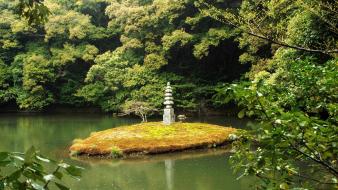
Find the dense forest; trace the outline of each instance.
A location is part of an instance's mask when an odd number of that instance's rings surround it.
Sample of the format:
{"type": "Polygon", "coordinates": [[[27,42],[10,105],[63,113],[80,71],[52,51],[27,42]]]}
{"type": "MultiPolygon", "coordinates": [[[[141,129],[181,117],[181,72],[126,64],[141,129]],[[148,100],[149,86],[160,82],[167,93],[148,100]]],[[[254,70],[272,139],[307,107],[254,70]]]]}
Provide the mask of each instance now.
{"type": "MultiPolygon", "coordinates": [[[[1,2],[1,77],[1,88],[0,103],[5,104],[14,103],[24,110],[42,110],[51,105],[90,106],[99,106],[105,111],[119,111],[125,102],[147,102],[155,107],[160,108],[163,101],[163,88],[168,80],[175,85],[175,95],[177,107],[193,112],[203,106],[214,106],[211,99],[215,92],[215,87],[221,83],[233,81],[240,78],[241,74],[248,70],[248,65],[240,64],[238,58],[241,52],[235,39],[236,33],[229,27],[199,12],[199,4],[194,1],[185,1],[169,4],[165,1],[122,1],[56,1],[50,0],[44,2],[51,12],[47,22],[42,25],[31,26],[25,19],[21,19],[15,12],[15,3],[6,1],[1,2]]],[[[227,7],[239,6],[235,1],[222,6],[227,7]]]]}
{"type": "Polygon", "coordinates": [[[253,175],[262,180],[261,189],[271,188],[288,189],[296,186],[326,188],[337,185],[337,133],[338,83],[337,2],[328,0],[268,0],[264,1],[244,0],[220,0],[216,1],[198,0],[45,0],[44,4],[50,12],[45,22],[38,24],[32,24],[17,13],[17,1],[0,0],[0,105],[16,104],[22,110],[43,110],[53,105],[86,106],[99,106],[102,110],[117,112],[125,105],[131,102],[143,102],[160,109],[163,101],[163,88],[168,80],[173,84],[176,107],[188,111],[195,111],[205,107],[215,108],[236,104],[240,109],[238,117],[252,117],[258,120],[255,129],[243,133],[238,141],[234,145],[238,152],[232,156],[233,167],[244,176],[253,175]]]}

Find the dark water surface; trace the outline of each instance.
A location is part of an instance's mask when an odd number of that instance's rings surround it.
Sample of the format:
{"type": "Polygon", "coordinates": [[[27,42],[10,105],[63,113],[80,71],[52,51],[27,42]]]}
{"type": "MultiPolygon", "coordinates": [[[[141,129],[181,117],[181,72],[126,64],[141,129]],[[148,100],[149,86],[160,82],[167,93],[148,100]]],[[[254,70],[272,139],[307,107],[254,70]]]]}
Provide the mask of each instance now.
{"type": "MultiPolygon", "coordinates": [[[[75,190],[144,190],[219,190],[223,189],[234,190],[240,190],[249,189],[248,181],[242,180],[236,180],[236,176],[232,172],[228,162],[229,154],[222,150],[216,151],[203,151],[167,154],[155,156],[151,156],[135,159],[121,160],[87,159],[75,160],[68,157],[68,148],[74,138],[85,138],[92,132],[128,124],[138,123],[139,119],[121,118],[115,118],[105,115],[37,115],[0,114],[0,151],[24,151],[33,145],[40,150],[42,154],[54,159],[61,159],[76,164],[80,165],[86,168],[83,176],[79,182],[72,179],[67,179],[65,183],[75,190]]],[[[242,128],[246,122],[233,118],[208,118],[204,119],[193,119],[191,120],[225,125],[231,125],[235,127],[242,128]]]]}

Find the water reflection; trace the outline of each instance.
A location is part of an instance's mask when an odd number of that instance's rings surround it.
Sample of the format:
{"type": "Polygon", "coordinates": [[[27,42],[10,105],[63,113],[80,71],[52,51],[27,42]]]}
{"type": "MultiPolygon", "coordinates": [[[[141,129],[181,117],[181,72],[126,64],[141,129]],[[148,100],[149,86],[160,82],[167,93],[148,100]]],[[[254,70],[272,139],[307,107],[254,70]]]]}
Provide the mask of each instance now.
{"type": "MultiPolygon", "coordinates": [[[[71,179],[67,179],[67,183],[74,189],[85,190],[112,190],[160,190],[164,189],[173,190],[203,190],[234,189],[238,190],[247,189],[247,181],[236,181],[234,176],[228,163],[228,155],[225,150],[192,152],[168,154],[155,156],[148,156],[137,158],[122,160],[108,160],[88,158],[83,158],[71,159],[68,155],[68,148],[74,138],[86,138],[91,132],[102,130],[116,126],[136,123],[140,120],[134,119],[119,119],[108,116],[92,115],[37,115],[33,116],[29,115],[0,115],[0,151],[23,151],[33,145],[42,151],[42,153],[54,159],[61,159],[78,164],[86,168],[84,175],[81,181],[77,182],[71,179]]],[[[220,120],[214,123],[225,120],[221,118],[220,120]]]]}
{"type": "Polygon", "coordinates": [[[172,160],[166,160],[164,161],[165,167],[166,178],[167,188],[169,190],[173,190],[174,182],[174,166],[175,162],[172,160]]]}
{"type": "Polygon", "coordinates": [[[213,150],[205,150],[149,156],[134,158],[113,160],[101,159],[97,158],[79,157],[73,158],[87,167],[85,175],[83,178],[84,182],[71,185],[77,188],[100,189],[135,189],[154,190],[158,189],[169,190],[203,190],[234,189],[238,190],[245,189],[249,189],[247,181],[237,181],[232,173],[228,163],[229,149],[217,149],[213,150]],[[100,179],[94,176],[100,174],[100,179]],[[96,183],[92,183],[95,177],[96,183]]]}

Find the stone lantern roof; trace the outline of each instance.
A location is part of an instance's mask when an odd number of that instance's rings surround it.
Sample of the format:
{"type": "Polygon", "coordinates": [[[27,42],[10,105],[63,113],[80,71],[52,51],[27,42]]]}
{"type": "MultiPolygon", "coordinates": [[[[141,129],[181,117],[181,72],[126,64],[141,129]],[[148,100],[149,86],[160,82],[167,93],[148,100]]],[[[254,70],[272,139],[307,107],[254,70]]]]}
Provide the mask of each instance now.
{"type": "Polygon", "coordinates": [[[172,87],[170,86],[170,82],[168,82],[166,87],[165,92],[164,104],[166,107],[167,108],[172,108],[173,104],[174,104],[173,100],[172,91],[172,87]]]}

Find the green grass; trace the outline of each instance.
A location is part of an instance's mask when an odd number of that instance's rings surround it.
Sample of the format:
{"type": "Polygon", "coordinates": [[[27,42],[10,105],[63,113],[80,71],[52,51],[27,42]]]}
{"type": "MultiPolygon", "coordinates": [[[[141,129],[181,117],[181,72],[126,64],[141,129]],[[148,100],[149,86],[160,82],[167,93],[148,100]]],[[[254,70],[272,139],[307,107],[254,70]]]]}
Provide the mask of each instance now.
{"type": "Polygon", "coordinates": [[[228,135],[235,133],[236,129],[229,127],[214,125],[203,123],[177,123],[167,126],[160,122],[151,122],[147,123],[143,123],[129,126],[123,126],[93,133],[87,138],[82,140],[80,139],[75,140],[70,148],[70,152],[77,152],[78,154],[97,155],[105,155],[113,157],[120,157],[135,153],[146,154],[152,154],[198,148],[204,147],[205,148],[213,148],[231,141],[228,135]]]}

